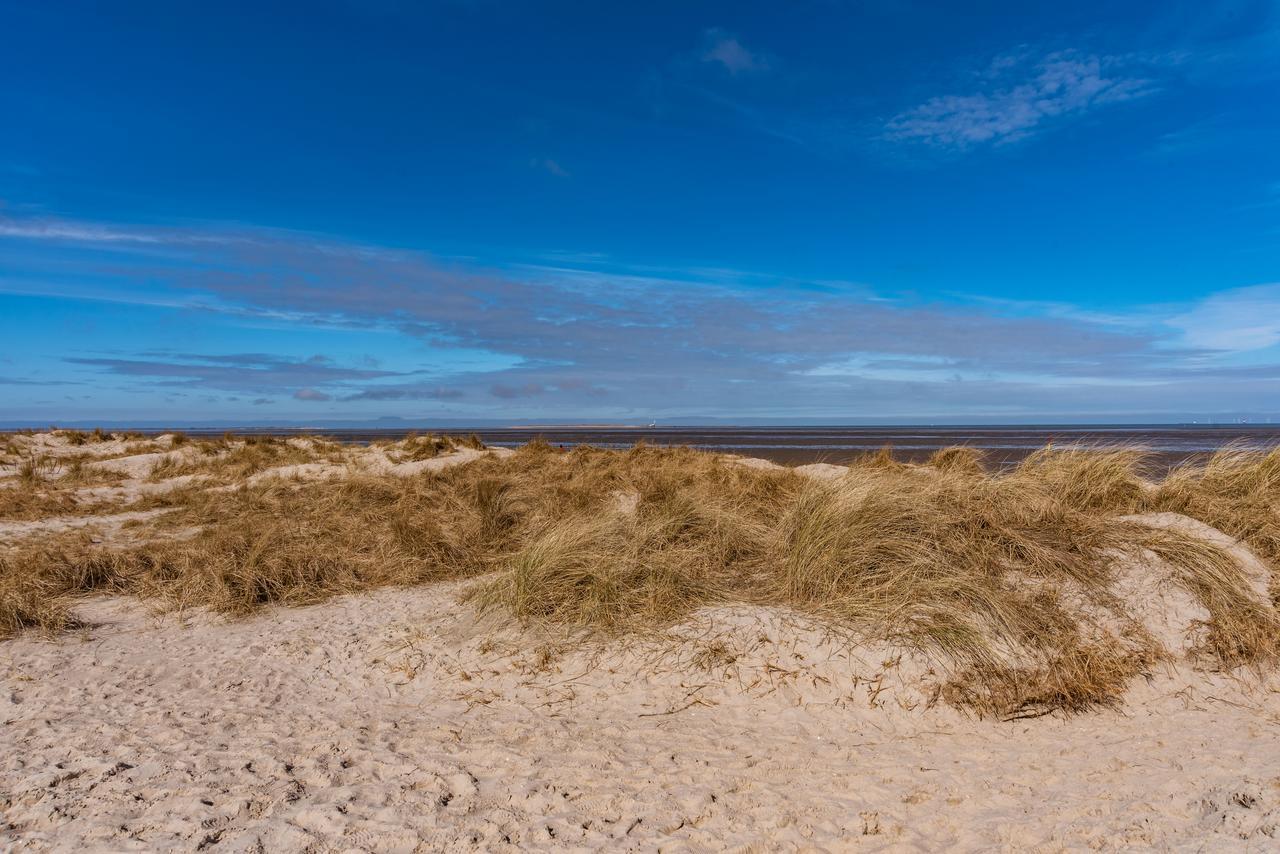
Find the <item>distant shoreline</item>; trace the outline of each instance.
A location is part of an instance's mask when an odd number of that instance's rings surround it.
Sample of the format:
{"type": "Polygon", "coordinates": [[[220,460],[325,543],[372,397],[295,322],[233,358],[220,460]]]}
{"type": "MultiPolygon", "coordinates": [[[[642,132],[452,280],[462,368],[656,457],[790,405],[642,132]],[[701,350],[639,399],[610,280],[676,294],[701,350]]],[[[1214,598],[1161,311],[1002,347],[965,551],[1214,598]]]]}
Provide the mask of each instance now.
{"type": "Polygon", "coordinates": [[[564,424],[516,424],[504,426],[498,429],[515,430],[544,430],[583,429],[607,430],[614,429],[658,429],[656,425],[634,424],[586,423],[566,423],[564,424]]]}

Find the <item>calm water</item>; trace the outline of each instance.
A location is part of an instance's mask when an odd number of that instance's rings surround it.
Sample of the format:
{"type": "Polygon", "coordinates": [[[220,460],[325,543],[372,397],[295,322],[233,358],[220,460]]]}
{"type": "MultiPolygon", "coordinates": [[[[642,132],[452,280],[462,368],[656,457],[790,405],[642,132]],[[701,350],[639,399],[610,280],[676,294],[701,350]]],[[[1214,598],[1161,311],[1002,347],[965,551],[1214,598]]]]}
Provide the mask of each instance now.
{"type": "MultiPolygon", "coordinates": [[[[699,449],[765,458],[790,465],[822,461],[840,463],[854,456],[890,446],[896,459],[919,461],[941,448],[960,444],[983,450],[991,462],[998,464],[1014,463],[1047,443],[1104,446],[1118,444],[1139,445],[1149,450],[1157,461],[1171,464],[1198,457],[1229,444],[1252,448],[1270,448],[1280,443],[1280,425],[1253,425],[1043,426],[915,427],[708,427],[602,428],[548,427],[479,429],[475,431],[489,446],[516,447],[538,436],[566,449],[582,443],[604,448],[627,448],[642,440],[653,445],[687,446],[699,449]]],[[[404,437],[410,430],[310,430],[343,442],[359,443],[404,437]]],[[[256,433],[290,434],[302,431],[262,430],[256,433]]],[[[456,434],[474,431],[445,430],[436,432],[456,434]]],[[[427,425],[417,432],[428,432],[427,425]]]]}

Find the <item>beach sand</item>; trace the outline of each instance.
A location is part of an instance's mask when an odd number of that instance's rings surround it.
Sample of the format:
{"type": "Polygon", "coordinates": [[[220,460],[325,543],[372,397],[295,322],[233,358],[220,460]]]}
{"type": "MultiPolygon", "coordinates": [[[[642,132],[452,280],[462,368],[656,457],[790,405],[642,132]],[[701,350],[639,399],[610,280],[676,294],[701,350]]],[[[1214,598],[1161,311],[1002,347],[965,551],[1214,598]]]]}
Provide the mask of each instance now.
{"type": "Polygon", "coordinates": [[[972,720],[926,697],[927,665],[885,647],[854,650],[802,618],[751,607],[703,613],[668,637],[637,645],[570,648],[478,618],[445,586],[354,595],[308,608],[278,609],[235,622],[199,613],[156,617],[134,600],[99,598],[79,608],[86,627],[55,641],[27,635],[0,645],[0,802],[4,845],[41,850],[384,851],[617,847],[627,850],[686,849],[978,850],[1149,849],[1267,850],[1280,843],[1280,691],[1275,682],[1167,669],[1131,689],[1121,710],[1008,722],[972,720]]]}

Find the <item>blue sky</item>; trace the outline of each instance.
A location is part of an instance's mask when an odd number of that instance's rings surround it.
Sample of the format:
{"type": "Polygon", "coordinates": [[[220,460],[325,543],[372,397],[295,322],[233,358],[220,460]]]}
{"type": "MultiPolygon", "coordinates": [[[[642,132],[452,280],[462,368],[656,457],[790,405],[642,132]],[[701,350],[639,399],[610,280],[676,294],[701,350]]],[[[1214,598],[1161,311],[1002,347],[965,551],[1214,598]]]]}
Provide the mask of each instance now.
{"type": "Polygon", "coordinates": [[[1280,415],[1280,2],[987,3],[859,2],[590,4],[581,2],[23,3],[0,1],[0,421],[12,421],[445,419],[871,421],[1180,420],[1280,415]]]}

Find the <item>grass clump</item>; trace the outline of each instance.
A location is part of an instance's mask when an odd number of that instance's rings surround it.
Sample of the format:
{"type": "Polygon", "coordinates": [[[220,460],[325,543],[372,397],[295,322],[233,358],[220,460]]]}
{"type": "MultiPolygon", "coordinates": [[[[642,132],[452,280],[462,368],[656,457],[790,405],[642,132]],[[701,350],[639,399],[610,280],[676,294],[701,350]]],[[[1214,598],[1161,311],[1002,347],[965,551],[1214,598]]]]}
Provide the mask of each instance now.
{"type": "Polygon", "coordinates": [[[63,490],[35,488],[26,483],[19,483],[13,486],[0,487],[0,520],[35,520],[71,512],[76,506],[73,498],[63,490]]]}
{"type": "Polygon", "coordinates": [[[166,456],[155,463],[149,476],[152,481],[187,475],[204,475],[226,484],[235,483],[267,469],[312,461],[315,455],[308,448],[270,436],[248,437],[242,441],[223,437],[200,443],[200,456],[189,453],[166,456]]]}
{"type": "Polygon", "coordinates": [[[61,436],[70,446],[81,446],[91,443],[104,443],[110,441],[114,438],[112,434],[103,431],[101,427],[95,427],[92,431],[88,432],[75,429],[66,429],[58,431],[56,435],[61,436]]]}
{"type": "Polygon", "coordinates": [[[69,430],[60,431],[60,435],[65,439],[67,443],[73,446],[83,446],[89,441],[90,435],[80,430],[69,430]]]}
{"type": "Polygon", "coordinates": [[[59,468],[57,460],[48,456],[37,454],[28,454],[21,459],[17,471],[17,478],[22,486],[30,488],[54,476],[59,468]]]}
{"type": "Polygon", "coordinates": [[[1065,505],[1080,511],[1122,513],[1137,512],[1145,507],[1146,491],[1141,469],[1144,457],[1140,450],[1124,448],[1099,449],[1083,448],[1046,448],[1035,452],[1018,465],[1015,475],[1017,479],[1034,483],[1052,494],[1065,505]]]}
{"type": "Polygon", "coordinates": [[[974,475],[981,475],[986,472],[985,457],[981,451],[967,446],[952,446],[935,452],[929,458],[927,465],[940,470],[951,472],[959,472],[974,475]]]}
{"type": "Polygon", "coordinates": [[[465,436],[454,439],[460,447],[476,450],[485,450],[488,448],[477,434],[473,432],[465,436]]]}
{"type": "Polygon", "coordinates": [[[24,564],[21,569],[15,562],[0,555],[0,639],[15,635],[22,631],[34,629],[52,633],[66,629],[70,619],[70,613],[57,585],[51,584],[44,578],[31,579],[24,564]]]}
{"type": "Polygon", "coordinates": [[[733,481],[744,487],[753,475],[719,464],[698,468],[694,453],[680,454],[694,470],[662,462],[666,452],[643,453],[622,462],[609,452],[575,451],[567,455],[568,478],[560,486],[534,496],[531,504],[539,507],[538,520],[516,539],[520,546],[508,556],[499,556],[500,574],[477,589],[473,597],[482,608],[503,608],[523,619],[551,620],[581,627],[618,631],[674,622],[703,605],[744,595],[772,551],[763,497],[760,490],[734,490],[733,481]],[[631,512],[604,512],[609,497],[617,492],[636,494],[637,499],[631,512]]]}
{"type": "Polygon", "coordinates": [[[947,696],[989,710],[1011,711],[1048,706],[1075,710],[1114,696],[1116,688],[1149,665],[1155,654],[1149,645],[1111,637],[1098,644],[1087,640],[1099,630],[1080,614],[1068,613],[1055,591],[1062,587],[1099,592],[1107,586],[1113,549],[1123,544],[1107,521],[1075,510],[1038,484],[1020,477],[987,478],[966,465],[940,468],[933,475],[877,467],[834,485],[814,484],[803,491],[780,524],[780,599],[861,629],[870,636],[888,638],[938,655],[954,669],[947,696]],[[1106,679],[1091,663],[1108,662],[1106,679]]]}
{"type": "Polygon", "coordinates": [[[411,434],[402,441],[398,457],[402,461],[417,461],[431,459],[454,450],[454,443],[449,437],[432,434],[422,436],[411,434]]]}
{"type": "Polygon", "coordinates": [[[1230,448],[1217,452],[1203,465],[1184,466],[1174,471],[1157,486],[1150,502],[1151,508],[1180,513],[1198,519],[1246,543],[1263,558],[1275,566],[1280,560],[1280,446],[1267,451],[1254,451],[1230,448]]]}

